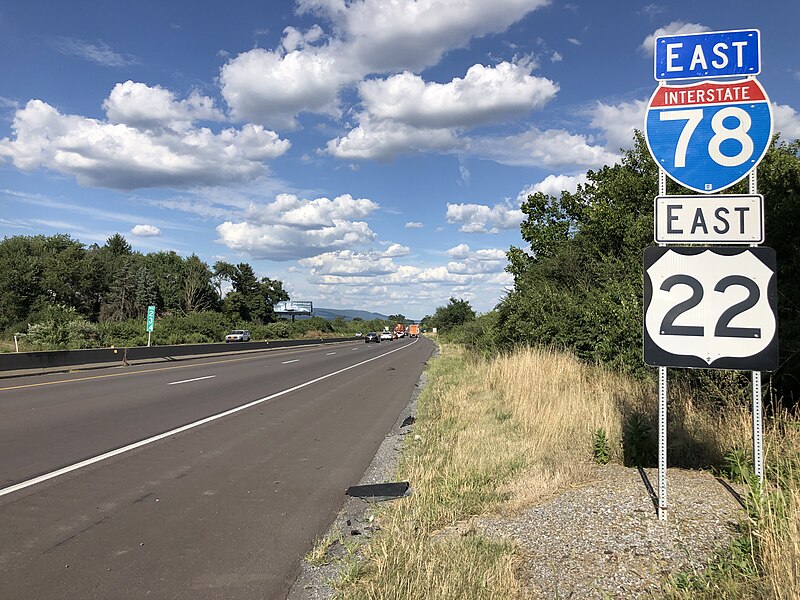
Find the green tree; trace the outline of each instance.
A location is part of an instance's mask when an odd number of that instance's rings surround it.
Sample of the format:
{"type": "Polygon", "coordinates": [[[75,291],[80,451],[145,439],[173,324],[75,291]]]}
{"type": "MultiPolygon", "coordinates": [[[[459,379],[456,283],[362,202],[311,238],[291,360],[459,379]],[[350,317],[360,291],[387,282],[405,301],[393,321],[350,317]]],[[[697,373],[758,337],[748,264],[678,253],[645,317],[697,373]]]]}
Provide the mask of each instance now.
{"type": "Polygon", "coordinates": [[[40,313],[38,322],[28,326],[26,337],[26,341],[35,348],[43,350],[69,349],[90,347],[98,332],[97,326],[89,322],[84,318],[72,307],[59,304],[51,304],[40,313]]]}
{"type": "Polygon", "coordinates": [[[232,264],[224,261],[217,261],[214,265],[212,271],[212,282],[217,292],[220,302],[224,296],[225,283],[231,283],[235,272],[236,267],[232,264]]]}
{"type": "Polygon", "coordinates": [[[106,240],[105,247],[110,255],[117,257],[124,257],[132,255],[132,247],[121,234],[116,233],[106,240]]]}
{"type": "Polygon", "coordinates": [[[16,236],[0,241],[0,327],[5,328],[29,321],[33,315],[54,303],[72,307],[86,316],[92,315],[93,303],[90,283],[91,273],[86,262],[86,249],[81,243],[64,234],[50,236],[16,236]]]}
{"type": "Polygon", "coordinates": [[[220,267],[217,272],[226,274],[233,286],[233,291],[226,296],[224,306],[227,313],[235,315],[245,321],[252,321],[264,324],[276,321],[273,307],[277,302],[289,299],[289,295],[283,288],[283,282],[265,277],[258,280],[252,267],[246,263],[240,263],[231,269],[226,263],[217,263],[220,267]]]}
{"type": "Polygon", "coordinates": [[[148,254],[143,257],[142,263],[152,275],[156,284],[156,300],[155,304],[159,313],[175,314],[183,311],[183,280],[184,262],[181,256],[173,251],[162,251],[148,254]]]}
{"type": "Polygon", "coordinates": [[[217,295],[212,283],[212,272],[207,265],[197,255],[193,254],[184,261],[181,276],[181,299],[182,309],[186,312],[202,312],[216,307],[217,295]]]}
{"type": "Polygon", "coordinates": [[[138,268],[136,275],[136,283],[134,307],[137,318],[146,316],[148,308],[150,305],[156,306],[158,296],[157,291],[156,280],[145,265],[138,268]]]}
{"type": "Polygon", "coordinates": [[[431,325],[444,332],[451,330],[456,327],[475,320],[476,316],[475,312],[468,301],[451,297],[448,304],[444,306],[437,307],[435,313],[431,319],[431,325]]]}
{"type": "Polygon", "coordinates": [[[101,321],[122,321],[134,317],[136,313],[136,289],[137,285],[136,270],[131,260],[126,260],[115,270],[114,277],[106,302],[101,311],[101,321]]]}

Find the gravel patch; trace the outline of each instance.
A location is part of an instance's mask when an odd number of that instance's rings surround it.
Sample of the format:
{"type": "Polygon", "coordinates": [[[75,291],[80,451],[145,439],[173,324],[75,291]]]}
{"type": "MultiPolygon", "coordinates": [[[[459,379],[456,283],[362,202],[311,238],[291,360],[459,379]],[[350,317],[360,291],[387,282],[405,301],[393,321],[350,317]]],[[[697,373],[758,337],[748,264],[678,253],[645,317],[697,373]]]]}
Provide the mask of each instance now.
{"type": "Polygon", "coordinates": [[[546,504],[532,508],[513,518],[484,517],[477,521],[478,530],[487,535],[514,540],[525,557],[522,575],[534,597],[567,599],[614,598],[646,598],[658,593],[660,584],[667,575],[681,571],[692,572],[703,568],[716,550],[728,545],[735,536],[744,511],[738,500],[739,491],[704,472],[672,469],[667,471],[669,508],[666,523],[657,519],[653,498],[642,475],[650,482],[657,482],[657,470],[637,470],[614,465],[595,468],[595,480],[589,485],[568,491],[546,504]]]}

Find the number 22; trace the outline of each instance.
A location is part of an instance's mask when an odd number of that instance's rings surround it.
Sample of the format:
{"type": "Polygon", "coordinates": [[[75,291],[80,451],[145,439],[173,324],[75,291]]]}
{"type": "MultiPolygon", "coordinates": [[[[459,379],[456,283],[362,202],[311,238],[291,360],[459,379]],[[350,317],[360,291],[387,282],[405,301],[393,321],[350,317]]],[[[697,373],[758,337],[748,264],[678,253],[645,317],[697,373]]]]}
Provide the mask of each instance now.
{"type": "MultiPolygon", "coordinates": [[[[730,322],[733,318],[755,306],[760,298],[760,291],[756,283],[742,275],[733,275],[722,278],[714,287],[714,291],[723,293],[730,287],[734,285],[740,285],[748,291],[748,297],[725,310],[719,318],[715,327],[714,337],[751,338],[758,338],[761,334],[761,328],[731,327],[730,322]]],[[[682,314],[700,304],[704,295],[702,284],[696,279],[688,275],[674,275],[665,279],[660,288],[663,291],[669,291],[676,285],[682,284],[690,287],[693,295],[688,299],[676,305],[666,313],[661,323],[660,331],[662,335],[695,336],[702,337],[704,333],[704,326],[687,326],[675,325],[674,321],[682,314]]]]}

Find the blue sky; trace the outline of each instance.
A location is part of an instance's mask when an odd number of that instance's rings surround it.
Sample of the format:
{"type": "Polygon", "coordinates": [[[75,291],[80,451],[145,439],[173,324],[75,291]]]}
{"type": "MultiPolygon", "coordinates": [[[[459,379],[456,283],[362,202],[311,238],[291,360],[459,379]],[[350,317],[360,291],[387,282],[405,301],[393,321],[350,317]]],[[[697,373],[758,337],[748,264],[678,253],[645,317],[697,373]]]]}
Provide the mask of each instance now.
{"type": "Polygon", "coordinates": [[[6,0],[0,8],[0,236],[67,233],[89,245],[119,232],[139,251],[172,250],[208,261],[250,262],[261,276],[282,279],[292,298],[334,308],[356,308],[421,318],[453,296],[468,299],[478,311],[490,310],[513,283],[504,270],[507,247],[519,244],[520,203],[530,191],[574,190],[586,170],[613,163],[643,122],[645,105],[654,88],[652,46],[653,34],[753,28],[761,29],[762,73],[759,77],[772,101],[776,129],[786,138],[800,138],[800,55],[795,44],[800,5],[796,0],[763,2],[690,0],[669,2],[520,0],[360,0],[237,1],[37,2],[6,0]]]}

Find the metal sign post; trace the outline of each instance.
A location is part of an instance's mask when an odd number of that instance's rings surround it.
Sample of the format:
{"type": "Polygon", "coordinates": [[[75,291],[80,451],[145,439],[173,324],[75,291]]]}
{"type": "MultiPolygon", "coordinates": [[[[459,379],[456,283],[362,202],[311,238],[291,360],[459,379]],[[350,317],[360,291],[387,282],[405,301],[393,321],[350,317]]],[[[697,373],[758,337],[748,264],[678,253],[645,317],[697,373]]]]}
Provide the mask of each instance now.
{"type": "MultiPolygon", "coordinates": [[[[762,407],[761,384],[761,371],[752,371],[752,417],[753,439],[753,453],[754,471],[758,481],[759,490],[763,495],[764,471],[763,442],[763,428],[762,407]]],[[[749,179],[749,192],[752,194],[757,194],[757,173],[755,168],[750,172],[749,179]]]]}
{"type": "MultiPolygon", "coordinates": [[[[667,496],[667,414],[668,390],[667,367],[659,366],[659,407],[658,430],[659,439],[658,456],[658,519],[666,522],[668,505],[667,496]]],[[[659,186],[659,196],[666,196],[666,173],[663,168],[659,168],[658,182],[659,186]]]]}

